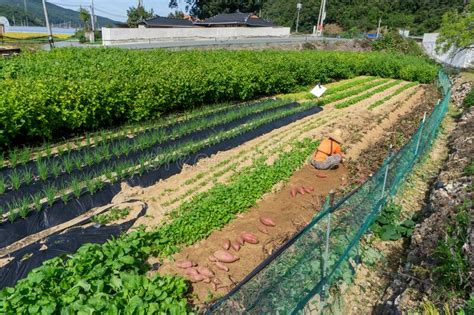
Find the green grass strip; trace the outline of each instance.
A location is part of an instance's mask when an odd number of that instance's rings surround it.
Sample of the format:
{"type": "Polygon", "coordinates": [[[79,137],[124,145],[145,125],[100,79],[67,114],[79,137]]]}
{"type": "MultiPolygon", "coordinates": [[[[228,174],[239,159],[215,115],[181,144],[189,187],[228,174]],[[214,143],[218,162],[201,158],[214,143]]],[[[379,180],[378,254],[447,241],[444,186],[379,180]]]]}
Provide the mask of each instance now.
{"type": "Polygon", "coordinates": [[[378,80],[372,80],[364,84],[353,87],[355,88],[347,89],[334,95],[324,96],[320,101],[322,106],[323,105],[331,103],[359,94],[377,86],[384,84],[390,80],[388,79],[380,79],[378,80]]]}
{"type": "Polygon", "coordinates": [[[146,232],[142,229],[126,234],[102,244],[85,244],[75,253],[65,258],[57,257],[46,262],[40,267],[29,273],[28,277],[19,281],[15,287],[0,290],[0,313],[62,313],[66,314],[81,312],[115,314],[121,311],[133,313],[135,311],[147,313],[158,312],[173,314],[184,314],[190,311],[186,306],[186,283],[182,278],[156,275],[150,279],[145,275],[148,268],[146,261],[150,254],[164,256],[177,252],[180,246],[192,244],[208,236],[215,230],[222,228],[239,213],[246,211],[251,207],[278,182],[285,181],[302,165],[318,143],[310,139],[294,143],[292,151],[282,153],[272,165],[267,165],[260,160],[252,170],[244,169],[234,182],[227,184],[218,184],[209,191],[197,195],[190,201],[183,204],[177,212],[177,217],[169,223],[151,232],[146,232]]]}
{"type": "Polygon", "coordinates": [[[406,90],[419,84],[416,82],[411,82],[399,88],[395,91],[389,95],[379,100],[368,106],[368,109],[371,110],[383,104],[387,101],[406,90]]]}
{"type": "Polygon", "coordinates": [[[401,83],[403,81],[399,80],[395,80],[397,81],[390,82],[382,85],[375,89],[363,94],[359,95],[356,96],[334,106],[338,109],[341,109],[350,106],[370,97],[386,90],[401,83]]]}

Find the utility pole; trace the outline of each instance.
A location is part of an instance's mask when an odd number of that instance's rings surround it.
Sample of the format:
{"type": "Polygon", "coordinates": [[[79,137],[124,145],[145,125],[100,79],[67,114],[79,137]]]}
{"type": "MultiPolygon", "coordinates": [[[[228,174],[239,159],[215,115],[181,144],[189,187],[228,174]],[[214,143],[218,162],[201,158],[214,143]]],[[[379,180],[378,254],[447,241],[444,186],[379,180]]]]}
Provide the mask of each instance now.
{"type": "Polygon", "coordinates": [[[27,4],[26,0],[24,0],[24,9],[26,22],[26,26],[28,26],[28,17],[27,4]]]}
{"type": "Polygon", "coordinates": [[[313,29],[313,35],[320,36],[322,36],[324,21],[326,17],[326,0],[321,0],[320,11],[319,10],[318,21],[316,26],[317,27],[313,29]]]}
{"type": "Polygon", "coordinates": [[[377,39],[379,38],[380,34],[381,21],[382,21],[381,17],[380,16],[378,23],[377,32],[377,36],[376,34],[377,39]]]}
{"type": "Polygon", "coordinates": [[[302,3],[298,2],[297,5],[297,14],[296,29],[296,33],[298,33],[299,26],[299,22],[300,12],[302,8],[302,3]]]}
{"type": "Polygon", "coordinates": [[[54,48],[53,34],[52,31],[49,21],[47,9],[46,5],[46,1],[44,0],[42,0],[43,7],[45,16],[46,25],[48,30],[49,38],[48,40],[50,45],[50,48],[54,48]]]}
{"type": "Polygon", "coordinates": [[[95,42],[95,22],[94,5],[94,0],[91,0],[90,15],[91,13],[91,29],[92,31],[90,37],[90,42],[93,43],[95,42]]]}

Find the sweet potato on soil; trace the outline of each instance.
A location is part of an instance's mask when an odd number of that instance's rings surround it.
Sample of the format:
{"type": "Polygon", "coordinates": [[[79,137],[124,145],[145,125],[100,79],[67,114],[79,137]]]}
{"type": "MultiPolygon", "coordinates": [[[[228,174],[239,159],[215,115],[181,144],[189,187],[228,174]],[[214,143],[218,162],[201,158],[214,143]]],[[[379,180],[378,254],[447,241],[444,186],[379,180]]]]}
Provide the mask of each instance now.
{"type": "Polygon", "coordinates": [[[240,236],[242,235],[238,235],[236,239],[236,241],[240,244],[238,245],[243,246],[244,244],[244,239],[240,236]]]}
{"type": "Polygon", "coordinates": [[[215,264],[218,269],[228,272],[229,270],[229,268],[225,265],[222,263],[218,261],[215,264]]]}
{"type": "Polygon", "coordinates": [[[239,242],[236,240],[231,242],[231,246],[235,251],[239,251],[241,246],[239,242]]]}
{"type": "Polygon", "coordinates": [[[212,278],[214,276],[214,272],[210,269],[206,267],[202,266],[199,266],[197,269],[198,273],[203,275],[207,277],[212,278]]]}
{"type": "Polygon", "coordinates": [[[188,260],[181,260],[176,262],[176,266],[179,268],[185,269],[190,268],[194,266],[194,263],[192,261],[188,260]]]}
{"type": "Polygon", "coordinates": [[[208,260],[212,262],[216,262],[217,260],[217,258],[213,255],[212,254],[208,256],[208,260]]]}
{"type": "Polygon", "coordinates": [[[203,281],[206,277],[203,275],[200,274],[190,275],[190,280],[193,282],[198,282],[203,281]]]}
{"type": "Polygon", "coordinates": [[[325,178],[329,177],[325,174],[319,174],[319,173],[315,175],[319,178],[325,178]]]}
{"type": "Polygon", "coordinates": [[[296,187],[292,187],[290,193],[290,194],[294,199],[295,197],[296,196],[298,192],[296,187]]]}
{"type": "Polygon", "coordinates": [[[305,190],[304,187],[300,187],[299,189],[298,187],[298,192],[303,195],[305,194],[305,190]]]}
{"type": "Polygon", "coordinates": [[[267,217],[260,217],[260,222],[266,226],[269,226],[274,227],[276,225],[274,221],[271,218],[267,217]]]}
{"type": "Polygon", "coordinates": [[[225,250],[229,250],[231,246],[231,241],[228,239],[224,242],[223,247],[225,250]]]}
{"type": "Polygon", "coordinates": [[[258,240],[257,236],[255,234],[248,232],[242,232],[241,235],[245,242],[252,244],[258,244],[259,241],[258,240]]]}
{"type": "Polygon", "coordinates": [[[314,191],[314,188],[310,187],[304,187],[302,188],[306,191],[304,192],[310,193],[314,191]]]}
{"type": "Polygon", "coordinates": [[[187,269],[186,270],[186,274],[192,276],[192,275],[196,275],[199,274],[199,273],[196,268],[189,268],[187,269]]]}
{"type": "Polygon", "coordinates": [[[240,257],[235,256],[232,254],[226,251],[222,250],[219,250],[215,252],[214,255],[217,259],[219,262],[232,263],[240,259],[238,258],[240,257]]]}

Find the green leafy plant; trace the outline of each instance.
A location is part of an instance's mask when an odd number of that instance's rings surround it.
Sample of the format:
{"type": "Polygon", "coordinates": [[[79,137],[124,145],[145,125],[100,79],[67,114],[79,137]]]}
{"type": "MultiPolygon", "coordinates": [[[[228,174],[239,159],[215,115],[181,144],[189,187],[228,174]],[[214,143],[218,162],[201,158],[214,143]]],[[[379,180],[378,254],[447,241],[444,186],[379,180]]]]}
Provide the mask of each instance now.
{"type": "Polygon", "coordinates": [[[35,210],[39,212],[40,211],[42,207],[41,200],[41,196],[40,194],[37,194],[30,196],[31,200],[31,202],[33,205],[35,210]]]}
{"type": "Polygon", "coordinates": [[[36,167],[40,180],[46,180],[48,177],[48,173],[49,173],[47,164],[44,160],[40,159],[39,158],[36,162],[36,167]]]}
{"type": "Polygon", "coordinates": [[[19,214],[22,219],[26,218],[29,212],[29,204],[30,198],[24,198],[20,201],[19,206],[19,214]]]}
{"type": "Polygon", "coordinates": [[[9,177],[10,183],[13,189],[18,190],[22,183],[22,174],[16,169],[14,169],[9,175],[9,177]]]}
{"type": "Polygon", "coordinates": [[[4,193],[5,193],[7,186],[5,180],[3,176],[0,176],[0,195],[4,193]]]}
{"type": "Polygon", "coordinates": [[[60,165],[58,161],[52,161],[49,166],[50,166],[51,172],[52,173],[54,177],[58,177],[61,174],[62,170],[60,165]]]}
{"type": "Polygon", "coordinates": [[[22,173],[22,182],[28,185],[33,181],[34,177],[34,176],[30,168],[25,168],[22,173]]]}
{"type": "Polygon", "coordinates": [[[82,191],[82,187],[80,182],[77,178],[73,178],[70,183],[70,186],[72,190],[74,195],[76,198],[77,200],[80,196],[82,191]]]}
{"type": "Polygon", "coordinates": [[[385,241],[392,241],[397,240],[401,238],[410,236],[414,228],[415,224],[411,219],[401,220],[401,213],[402,207],[399,205],[394,203],[390,203],[384,207],[379,215],[373,224],[370,229],[376,236],[385,241]]]}
{"type": "Polygon", "coordinates": [[[19,161],[19,153],[17,149],[13,149],[9,154],[9,160],[12,167],[15,168],[17,165],[19,161]]]}
{"type": "Polygon", "coordinates": [[[66,155],[68,156],[64,156],[62,160],[62,163],[65,171],[69,174],[71,173],[74,167],[74,163],[73,160],[70,155],[66,155]]]}
{"type": "Polygon", "coordinates": [[[31,149],[27,147],[25,147],[20,151],[19,155],[19,159],[21,164],[25,164],[30,160],[31,154],[31,149]]]}
{"type": "Polygon", "coordinates": [[[43,190],[44,195],[46,198],[49,206],[51,207],[53,204],[54,203],[57,191],[56,187],[52,185],[47,185],[43,190]]]}
{"type": "Polygon", "coordinates": [[[94,216],[91,219],[92,221],[101,225],[104,225],[117,220],[121,219],[125,217],[129,214],[131,209],[129,208],[125,208],[121,209],[117,208],[113,208],[106,212],[106,213],[94,216]]]}

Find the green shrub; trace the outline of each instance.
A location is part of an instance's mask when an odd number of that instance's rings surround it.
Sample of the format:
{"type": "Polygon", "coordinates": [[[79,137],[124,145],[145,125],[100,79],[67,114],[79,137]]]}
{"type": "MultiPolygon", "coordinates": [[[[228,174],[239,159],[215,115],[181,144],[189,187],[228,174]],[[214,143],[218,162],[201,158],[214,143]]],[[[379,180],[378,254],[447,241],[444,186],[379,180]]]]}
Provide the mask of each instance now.
{"type": "Polygon", "coordinates": [[[463,104],[465,108],[469,108],[473,106],[474,106],[474,87],[467,95],[464,100],[463,103],[463,104]]]}
{"type": "Polygon", "coordinates": [[[417,56],[423,56],[425,55],[421,47],[412,39],[402,37],[397,31],[392,31],[385,34],[381,37],[372,43],[372,49],[375,51],[384,51],[392,53],[399,53],[412,55],[417,56]]]}
{"type": "Polygon", "coordinates": [[[297,51],[293,52],[269,51],[187,51],[173,52],[161,50],[145,51],[134,51],[114,49],[85,49],[69,48],[33,54],[26,53],[19,57],[0,60],[0,145],[4,146],[65,136],[72,133],[118,125],[127,122],[148,120],[173,111],[195,108],[202,105],[232,100],[247,100],[261,96],[294,91],[301,87],[316,83],[349,78],[359,75],[372,75],[428,83],[436,77],[437,66],[423,59],[407,56],[370,53],[297,51]]]}
{"type": "Polygon", "coordinates": [[[411,236],[415,224],[412,220],[408,219],[404,220],[400,220],[401,216],[401,211],[402,209],[400,205],[394,203],[390,203],[384,207],[379,215],[371,227],[372,232],[378,237],[382,240],[387,241],[391,240],[393,241],[398,240],[403,237],[411,236]]]}

